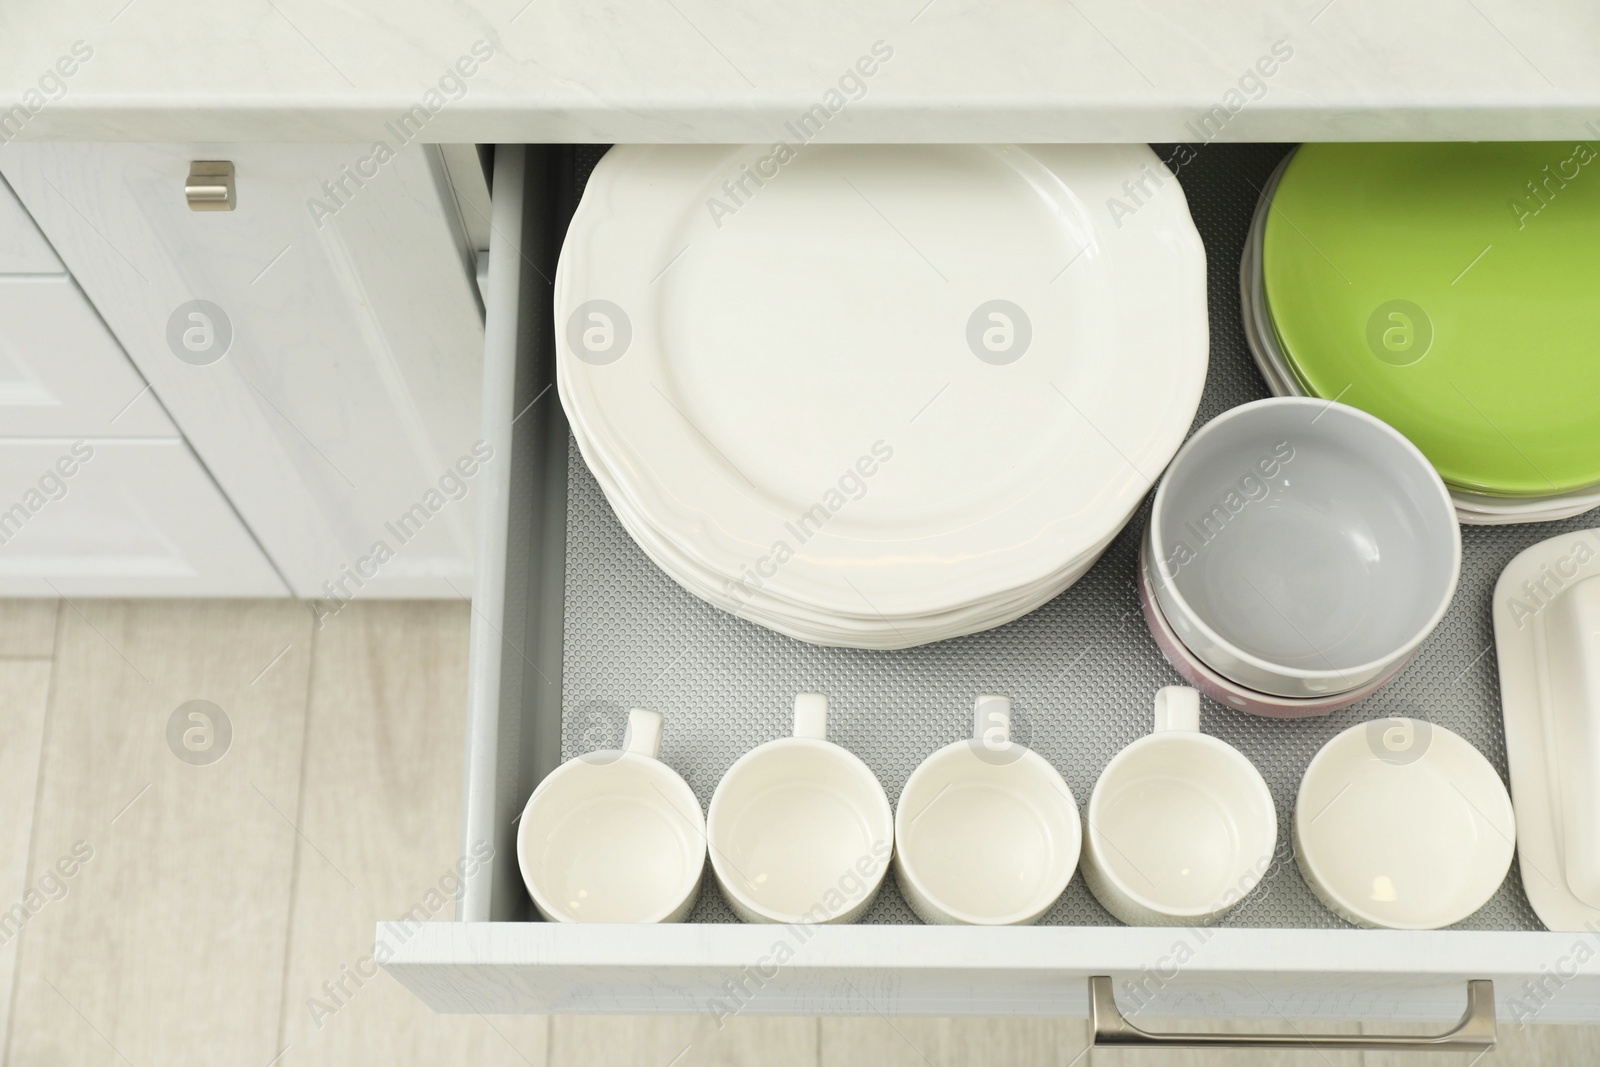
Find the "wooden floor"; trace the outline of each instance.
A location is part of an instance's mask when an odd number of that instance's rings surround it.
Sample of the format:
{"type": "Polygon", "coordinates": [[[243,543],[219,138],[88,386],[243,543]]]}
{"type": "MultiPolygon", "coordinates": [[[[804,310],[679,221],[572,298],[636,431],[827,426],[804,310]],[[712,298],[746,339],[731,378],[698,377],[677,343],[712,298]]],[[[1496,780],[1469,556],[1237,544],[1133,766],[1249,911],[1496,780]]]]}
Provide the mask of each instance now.
{"type": "MultiPolygon", "coordinates": [[[[20,904],[26,919],[16,937],[0,923],[0,1043],[6,1065],[129,1067],[440,1064],[637,1067],[724,1065],[914,1067],[956,1065],[1250,1064],[1340,1067],[1471,1063],[1461,1054],[1395,1056],[1326,1052],[1137,1054],[1087,1051],[1085,1024],[1076,1020],[768,1019],[740,1016],[720,1031],[709,1017],[458,1017],[433,1015],[388,976],[369,971],[374,923],[422,904],[450,919],[449,876],[457,862],[468,616],[464,603],[357,603],[316,627],[307,606],[292,602],[0,602],[0,913],[20,904]]],[[[1600,1028],[1503,1026],[1501,1049],[1483,1064],[1600,1063],[1600,1028]]]]}

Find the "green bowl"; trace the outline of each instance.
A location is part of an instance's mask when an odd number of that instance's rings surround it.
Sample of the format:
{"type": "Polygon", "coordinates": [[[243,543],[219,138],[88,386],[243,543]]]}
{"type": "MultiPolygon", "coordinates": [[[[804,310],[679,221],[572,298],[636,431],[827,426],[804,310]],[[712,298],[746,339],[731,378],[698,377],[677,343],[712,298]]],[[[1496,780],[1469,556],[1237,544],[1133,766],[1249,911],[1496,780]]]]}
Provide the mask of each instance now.
{"type": "Polygon", "coordinates": [[[1262,264],[1266,301],[1286,358],[1307,392],[1362,408],[1394,426],[1414,442],[1452,487],[1510,497],[1546,496],[1600,485],[1600,145],[1560,143],[1332,144],[1302,146],[1282,174],[1265,227],[1262,264]]]}

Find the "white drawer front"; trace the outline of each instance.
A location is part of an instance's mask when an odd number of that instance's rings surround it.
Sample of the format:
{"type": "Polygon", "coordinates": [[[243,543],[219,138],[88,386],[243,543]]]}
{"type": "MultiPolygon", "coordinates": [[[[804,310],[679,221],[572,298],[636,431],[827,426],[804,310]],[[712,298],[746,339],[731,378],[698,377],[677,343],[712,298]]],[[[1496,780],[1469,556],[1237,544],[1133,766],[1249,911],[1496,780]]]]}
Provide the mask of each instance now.
{"type": "Polygon", "coordinates": [[[0,597],[283,596],[287,590],[212,480],[181,440],[54,439],[0,440],[0,597]]]}
{"type": "Polygon", "coordinates": [[[172,437],[179,432],[82,292],[67,274],[0,277],[0,433],[8,437],[25,436],[172,437]]]}
{"type": "Polygon", "coordinates": [[[1117,1005],[1135,1023],[1166,1017],[1315,1018],[1381,1020],[1452,1019],[1462,1014],[1468,979],[1493,980],[1502,1023],[1600,1021],[1600,970],[1577,959],[1591,959],[1595,936],[1541,933],[1027,927],[669,925],[651,928],[534,923],[400,923],[379,924],[378,959],[422,999],[440,1012],[533,1013],[706,1014],[717,1020],[738,1014],[1085,1016],[1089,976],[1114,975],[1117,1005]]]}

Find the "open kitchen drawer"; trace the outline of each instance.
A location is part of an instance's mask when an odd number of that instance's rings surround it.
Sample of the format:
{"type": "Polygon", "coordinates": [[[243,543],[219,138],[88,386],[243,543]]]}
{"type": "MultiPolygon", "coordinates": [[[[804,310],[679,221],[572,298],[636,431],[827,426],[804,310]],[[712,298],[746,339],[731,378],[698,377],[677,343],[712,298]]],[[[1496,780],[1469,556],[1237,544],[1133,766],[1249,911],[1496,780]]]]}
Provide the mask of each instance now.
{"type": "MultiPolygon", "coordinates": [[[[649,564],[622,532],[571,444],[553,384],[551,286],[563,228],[598,148],[501,148],[496,161],[485,364],[485,435],[496,451],[487,474],[474,611],[462,850],[466,872],[457,923],[380,923],[377,959],[434,1009],[447,1012],[1087,1014],[1090,976],[1107,975],[1126,1014],[1454,1019],[1465,1006],[1469,979],[1492,979],[1501,1019],[1600,1020],[1600,934],[1546,933],[1529,907],[1515,866],[1494,900],[1456,929],[1417,933],[1352,929],[1320,905],[1300,878],[1288,841],[1296,786],[1306,763],[1323,742],[1351,724],[1395,713],[1427,718],[1463,734],[1505,774],[1488,606],[1495,576],[1517,550],[1578,524],[1468,529],[1461,587],[1449,618],[1395,683],[1364,703],[1320,720],[1264,720],[1206,704],[1202,727],[1242,749],[1265,773],[1279,807],[1279,858],[1258,888],[1215,929],[1129,928],[1112,921],[1076,879],[1040,926],[998,929],[917,925],[890,879],[862,924],[796,928],[734,922],[708,873],[689,923],[663,926],[560,925],[537,920],[516,869],[515,822],[535,783],[565,757],[618,743],[627,706],[655,706],[667,716],[663,758],[684,774],[704,805],[726,765],[756,743],[784,733],[794,692],[815,689],[833,698],[832,737],[867,760],[894,799],[911,768],[933,748],[965,735],[976,692],[1011,694],[1027,741],[1060,768],[1081,806],[1110,755],[1147,730],[1151,694],[1176,680],[1144,630],[1132,581],[1143,511],[1083,580],[1043,609],[998,631],[899,653],[809,647],[733,618],[689,596],[649,564]]],[[[1258,189],[1286,147],[1210,145],[1178,169],[1209,257],[1212,365],[1198,421],[1266,392],[1246,351],[1238,313],[1238,259],[1258,189]]]]}

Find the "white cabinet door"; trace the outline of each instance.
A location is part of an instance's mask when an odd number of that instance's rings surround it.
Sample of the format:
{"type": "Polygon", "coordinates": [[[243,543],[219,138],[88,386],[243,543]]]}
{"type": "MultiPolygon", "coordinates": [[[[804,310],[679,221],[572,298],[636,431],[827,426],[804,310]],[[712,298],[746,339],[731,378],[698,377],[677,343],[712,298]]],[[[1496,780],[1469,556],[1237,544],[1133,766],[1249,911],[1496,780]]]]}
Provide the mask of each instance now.
{"type": "Polygon", "coordinates": [[[0,156],[0,169],[245,522],[299,597],[328,597],[330,587],[358,592],[346,575],[360,570],[359,596],[458,596],[470,592],[475,480],[456,471],[476,468],[483,326],[461,212],[435,148],[412,143],[379,163],[370,144],[223,145],[61,144],[12,142],[0,156]],[[192,160],[232,160],[237,172],[237,205],[234,211],[194,212],[185,204],[184,180],[192,160]],[[202,349],[209,329],[214,349],[193,351],[183,343],[185,330],[202,349]]]}
{"type": "Polygon", "coordinates": [[[4,180],[0,178],[0,273],[56,273],[64,271],[64,267],[33,221],[4,180]]]}
{"type": "Polygon", "coordinates": [[[61,274],[0,275],[0,436],[137,436],[176,437],[179,432],[71,277],[61,274]]]}
{"type": "Polygon", "coordinates": [[[181,440],[110,440],[43,438],[0,440],[0,597],[229,596],[284,596],[286,588],[206,472],[181,440]]]}

